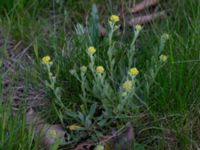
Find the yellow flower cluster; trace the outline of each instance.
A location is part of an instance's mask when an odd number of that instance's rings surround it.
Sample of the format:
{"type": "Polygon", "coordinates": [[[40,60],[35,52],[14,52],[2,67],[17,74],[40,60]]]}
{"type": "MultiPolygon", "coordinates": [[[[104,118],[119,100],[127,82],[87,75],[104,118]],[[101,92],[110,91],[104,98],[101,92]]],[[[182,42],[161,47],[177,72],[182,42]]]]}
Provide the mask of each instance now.
{"type": "Polygon", "coordinates": [[[105,71],[103,66],[97,66],[96,68],[96,72],[99,74],[105,73],[103,72],[105,71]]]}
{"type": "Polygon", "coordinates": [[[95,149],[96,150],[105,150],[104,146],[102,145],[97,145],[95,149]]]}
{"type": "Polygon", "coordinates": [[[160,57],[160,61],[165,62],[167,61],[168,57],[166,55],[162,54],[163,55],[160,55],[159,59],[160,57]]]}
{"type": "Polygon", "coordinates": [[[42,59],[42,63],[46,65],[51,64],[52,63],[51,58],[50,56],[44,56],[42,59]]]}
{"type": "Polygon", "coordinates": [[[91,46],[88,48],[88,53],[89,55],[93,55],[96,51],[95,47],[91,46]]]}
{"type": "Polygon", "coordinates": [[[128,80],[124,82],[122,86],[123,88],[126,92],[130,92],[132,90],[133,86],[133,81],[129,80],[128,80]]]}
{"type": "Polygon", "coordinates": [[[136,25],[135,27],[136,31],[140,32],[142,30],[142,26],[140,25],[136,25]]]}
{"type": "Polygon", "coordinates": [[[110,17],[110,21],[115,23],[118,22],[119,22],[119,16],[115,15],[113,15],[110,17]]]}
{"type": "Polygon", "coordinates": [[[139,74],[139,70],[135,67],[134,67],[132,68],[128,71],[129,76],[130,75],[131,76],[135,76],[139,74]]]}
{"type": "Polygon", "coordinates": [[[50,130],[48,133],[49,137],[54,138],[58,137],[57,136],[57,134],[56,130],[50,130]]]}

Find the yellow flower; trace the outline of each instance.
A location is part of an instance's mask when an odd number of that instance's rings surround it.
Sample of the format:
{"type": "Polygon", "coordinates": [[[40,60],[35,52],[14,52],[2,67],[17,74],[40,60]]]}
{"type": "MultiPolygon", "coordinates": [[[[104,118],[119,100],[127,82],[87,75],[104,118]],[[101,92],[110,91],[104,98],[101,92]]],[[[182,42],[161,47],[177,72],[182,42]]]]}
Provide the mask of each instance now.
{"type": "Polygon", "coordinates": [[[104,73],[104,71],[105,71],[103,66],[99,66],[96,68],[96,72],[100,74],[104,73]]]}
{"type": "Polygon", "coordinates": [[[128,92],[132,90],[133,86],[133,81],[129,80],[128,80],[124,82],[122,86],[125,91],[128,92]]]}
{"type": "Polygon", "coordinates": [[[68,128],[72,131],[78,130],[82,128],[81,126],[74,124],[71,125],[66,127],[68,128]]]}
{"type": "Polygon", "coordinates": [[[110,21],[115,23],[119,21],[119,16],[115,15],[113,15],[110,17],[110,21]]]}
{"type": "Polygon", "coordinates": [[[54,138],[58,137],[57,136],[57,134],[56,130],[50,130],[48,133],[49,137],[54,138]]]}
{"type": "Polygon", "coordinates": [[[80,68],[81,72],[85,73],[86,71],[87,73],[87,67],[85,66],[81,66],[80,68]]]}
{"type": "Polygon", "coordinates": [[[136,25],[135,27],[136,31],[140,32],[142,30],[142,26],[140,25],[136,25]]]}
{"type": "Polygon", "coordinates": [[[165,62],[167,61],[168,57],[166,55],[162,54],[163,55],[160,55],[159,59],[160,57],[160,61],[165,62]]]}
{"type": "Polygon", "coordinates": [[[46,65],[51,64],[52,63],[51,58],[50,56],[44,56],[42,59],[42,63],[46,65]]]}
{"type": "Polygon", "coordinates": [[[92,46],[91,45],[88,49],[88,53],[89,55],[93,55],[96,51],[96,49],[92,46]]]}
{"type": "Polygon", "coordinates": [[[129,75],[131,76],[135,76],[139,74],[139,72],[137,68],[135,67],[131,68],[128,72],[129,75]]]}
{"type": "Polygon", "coordinates": [[[95,149],[96,150],[104,150],[105,149],[103,145],[97,145],[95,149]]]}

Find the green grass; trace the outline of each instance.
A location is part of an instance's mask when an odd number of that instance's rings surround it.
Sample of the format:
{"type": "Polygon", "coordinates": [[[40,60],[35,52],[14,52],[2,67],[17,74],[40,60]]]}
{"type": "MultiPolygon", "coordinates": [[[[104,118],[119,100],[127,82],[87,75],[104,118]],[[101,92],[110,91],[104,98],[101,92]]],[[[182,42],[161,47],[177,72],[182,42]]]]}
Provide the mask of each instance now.
{"type": "MultiPolygon", "coordinates": [[[[168,0],[164,6],[169,12],[169,16],[164,20],[155,22],[144,27],[136,43],[137,51],[135,64],[140,71],[138,79],[140,83],[139,95],[148,106],[148,110],[143,106],[137,110],[131,111],[135,116],[133,122],[136,129],[136,141],[145,147],[145,149],[167,149],[168,145],[172,145],[172,149],[197,149],[200,140],[199,127],[199,114],[200,80],[199,71],[200,55],[199,51],[200,45],[200,38],[199,34],[200,30],[199,22],[200,18],[200,4],[194,0],[188,1],[174,0],[168,0]],[[155,63],[151,61],[152,56],[156,56],[160,38],[163,33],[168,33],[170,37],[165,46],[163,53],[169,56],[167,64],[160,69],[148,92],[144,78],[144,74],[148,75],[150,69],[154,68],[155,63]],[[136,117],[144,114],[145,117],[136,117]]],[[[74,111],[79,109],[80,100],[79,96],[82,92],[80,83],[68,71],[74,68],[78,69],[82,65],[87,65],[90,61],[87,54],[83,51],[92,44],[87,35],[77,35],[74,30],[75,25],[80,22],[85,26],[85,18],[91,14],[92,3],[97,2],[100,21],[106,23],[110,14],[114,13],[118,13],[117,8],[119,8],[120,1],[115,2],[111,1],[103,8],[105,1],[85,1],[76,2],[70,1],[64,2],[66,7],[63,7],[62,2],[56,3],[56,1],[47,1],[40,2],[36,0],[32,0],[26,1],[22,0],[18,0],[18,3],[5,1],[6,7],[0,7],[0,12],[2,12],[0,23],[4,28],[15,40],[22,40],[25,45],[32,44],[30,53],[33,58],[32,64],[24,68],[24,71],[32,70],[28,80],[30,84],[34,84],[37,88],[41,81],[48,80],[48,74],[41,62],[41,58],[45,55],[49,55],[53,58],[54,64],[51,69],[57,78],[55,87],[61,87],[61,93],[60,97],[63,101],[66,107],[74,111]],[[57,17],[52,17],[54,12],[57,17]]],[[[43,81],[42,83],[47,93],[47,97],[50,102],[48,109],[44,108],[40,108],[49,122],[56,122],[60,123],[61,118],[69,125],[76,123],[84,126],[88,123],[82,122],[78,118],[77,114],[70,114],[75,116],[71,117],[63,111],[60,117],[56,112],[54,103],[57,99],[56,94],[47,88],[46,89],[43,81]]],[[[130,38],[134,31],[128,30],[120,38],[116,33],[113,39],[119,42],[115,44],[118,50],[116,57],[119,62],[120,66],[114,76],[119,85],[126,69],[121,69],[126,63],[124,50],[128,49],[132,39],[130,38]]],[[[25,128],[25,120],[20,121],[15,120],[12,116],[8,105],[7,107],[9,120],[3,115],[8,121],[4,122],[8,125],[8,131],[14,134],[19,133],[19,143],[23,143],[21,149],[27,149],[27,143],[33,143],[33,133],[25,128]],[[20,125],[19,131],[15,133],[17,125],[20,125]]],[[[107,59],[106,52],[109,46],[107,39],[97,38],[94,44],[98,51],[100,49],[103,51],[97,53],[98,56],[96,65],[106,64],[105,59],[107,59]]],[[[99,104],[102,98],[95,97],[96,95],[90,91],[88,96],[99,104]]],[[[11,147],[15,147],[14,136],[7,141],[11,147]]],[[[0,131],[1,142],[4,138],[5,130],[2,125],[0,131]]],[[[121,128],[127,120],[121,120],[117,121],[117,126],[121,128]]],[[[108,123],[101,132],[103,133],[111,131],[108,123]]],[[[95,130],[88,133],[91,134],[101,134],[95,130]]],[[[89,26],[95,25],[89,17],[89,26]]],[[[93,80],[92,75],[88,75],[88,79],[93,80]]],[[[90,107],[92,103],[89,103],[88,110],[92,111],[90,107]]],[[[92,28],[91,32],[96,33],[95,28],[92,28]]],[[[131,1],[127,1],[127,7],[131,1]]],[[[114,88],[114,94],[117,90],[114,88]]],[[[90,86],[93,84],[88,82],[90,86]]],[[[91,137],[95,140],[96,137],[91,137]]]]}
{"type": "Polygon", "coordinates": [[[1,135],[0,140],[1,141],[0,145],[0,149],[6,149],[10,150],[15,149],[25,149],[30,150],[35,149],[35,150],[39,148],[37,145],[38,145],[36,141],[35,134],[30,127],[30,130],[26,125],[26,113],[25,109],[21,108],[19,113],[18,111],[14,116],[13,113],[12,108],[10,103],[5,103],[3,104],[1,100],[0,111],[0,120],[1,118],[0,131],[1,135]]]}
{"type": "Polygon", "coordinates": [[[157,77],[156,82],[153,87],[150,95],[146,99],[150,105],[151,109],[157,117],[156,121],[159,119],[158,126],[164,129],[169,129],[173,131],[178,137],[178,142],[181,149],[187,149],[191,146],[194,150],[198,144],[199,135],[196,131],[198,127],[199,114],[197,112],[199,105],[199,78],[198,74],[199,72],[199,51],[200,43],[198,42],[200,38],[199,35],[199,25],[198,21],[200,17],[199,3],[197,6],[195,1],[182,1],[170,2],[169,0],[169,7],[171,12],[171,16],[166,20],[159,24],[153,26],[155,34],[145,35],[145,43],[149,44],[142,44],[141,50],[142,49],[144,53],[149,52],[149,47],[154,47],[153,39],[155,39],[157,35],[159,35],[160,31],[169,33],[172,36],[166,46],[166,53],[171,56],[169,62],[160,72],[157,77]],[[159,118],[164,118],[160,121],[159,118]],[[174,114],[174,117],[170,116],[174,114]]]}

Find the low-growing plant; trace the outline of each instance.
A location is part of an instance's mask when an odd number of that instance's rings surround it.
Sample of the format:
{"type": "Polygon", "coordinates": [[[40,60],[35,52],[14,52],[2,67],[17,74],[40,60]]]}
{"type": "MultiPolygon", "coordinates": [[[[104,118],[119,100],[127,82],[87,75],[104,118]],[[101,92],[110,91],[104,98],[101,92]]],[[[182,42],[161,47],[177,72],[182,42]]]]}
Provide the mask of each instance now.
{"type": "MultiPolygon", "coordinates": [[[[114,1],[96,0],[78,1],[70,0],[66,1],[62,0],[45,0],[41,1],[37,0],[1,0],[0,7],[1,16],[0,23],[3,30],[8,31],[9,35],[17,42],[25,44],[24,46],[31,45],[28,49],[30,61],[34,63],[34,67],[23,63],[23,67],[15,72],[18,74],[23,69],[29,68],[27,72],[31,76],[22,76],[31,83],[31,86],[37,86],[41,84],[39,79],[46,79],[47,91],[47,99],[51,100],[52,108],[46,106],[36,109],[45,112],[44,116],[50,122],[61,122],[68,130],[68,141],[83,141],[91,137],[98,142],[102,134],[108,134],[112,131],[121,127],[128,121],[133,121],[134,127],[136,127],[136,142],[134,142],[134,149],[166,149],[166,146],[172,145],[173,149],[198,149],[199,137],[199,96],[200,90],[199,81],[199,36],[200,4],[194,0],[188,1],[174,0],[162,1],[160,6],[168,10],[167,17],[161,21],[156,21],[144,26],[135,41],[129,38],[132,33],[130,28],[123,28],[123,33],[118,29],[110,36],[111,32],[105,37],[100,37],[98,29],[99,23],[103,24],[108,30],[106,31],[111,31],[109,24],[105,24],[104,19],[108,13],[117,12],[123,10],[122,16],[125,20],[132,16],[125,13],[131,8],[135,1],[123,2],[118,0],[114,1]],[[109,85],[109,92],[114,92],[108,95],[110,98],[102,98],[102,93],[106,91],[101,84],[96,85],[96,80],[89,66],[91,61],[87,51],[91,45],[96,49],[94,67],[94,72],[97,77],[96,67],[102,65],[104,69],[103,78],[103,84],[109,85]],[[135,90],[138,97],[129,98],[124,100],[123,103],[130,99],[131,105],[125,103],[120,105],[120,100],[124,99],[126,95],[122,84],[126,81],[125,87],[134,84],[126,80],[131,80],[131,76],[128,75],[128,70],[135,67],[140,73],[134,78],[135,90]],[[164,31],[170,32],[170,39],[165,48],[165,53],[162,46],[157,45],[160,34],[164,31]],[[39,61],[41,56],[48,55],[51,57],[53,63],[48,71],[47,66],[43,65],[46,70],[39,70],[40,66],[39,61]],[[90,8],[93,2],[97,2],[101,17],[97,16],[97,9],[93,5],[91,17],[87,20],[90,8]],[[35,54],[35,60],[31,55],[32,44],[35,54]],[[75,33],[71,30],[76,22],[82,22],[75,26],[75,33]],[[170,56],[166,67],[160,70],[165,64],[168,58],[165,54],[170,56]],[[110,51],[109,37],[112,36],[111,43],[112,50],[110,51]],[[98,89],[99,92],[93,92],[93,86],[98,89]],[[77,75],[68,73],[70,69],[77,75]],[[112,53],[109,61],[108,52],[112,53]],[[80,70],[87,68],[86,73],[80,70]],[[114,66],[110,63],[113,58],[114,66]],[[124,94],[122,98],[118,96],[124,94]],[[86,21],[86,25],[82,23],[86,21]],[[133,46],[133,50],[129,49],[133,46]],[[120,111],[112,111],[118,109],[120,111]]],[[[7,129],[11,130],[11,124],[15,129],[16,125],[23,124],[20,117],[12,118],[10,114],[7,129]]],[[[0,99],[3,100],[3,78],[0,74],[0,99]]],[[[2,112],[11,105],[1,105],[2,112]]],[[[8,143],[12,146],[12,141],[16,140],[13,136],[8,143]]],[[[0,57],[4,56],[4,51],[0,50],[0,57]]],[[[0,137],[6,133],[0,130],[0,137]]],[[[18,136],[17,141],[19,141],[22,136],[18,136]]],[[[17,62],[21,67],[22,63],[17,62]]],[[[20,126],[24,132],[24,127],[20,126]]],[[[96,148],[102,148],[102,145],[96,148]]],[[[101,66],[98,70],[102,70],[101,66]]]]}
{"type": "MultiPolygon", "coordinates": [[[[146,62],[148,69],[143,72],[143,69],[137,67],[137,53],[136,42],[143,27],[137,24],[134,29],[134,35],[130,46],[123,45],[120,41],[116,40],[118,38],[114,35],[119,29],[119,17],[113,14],[109,19],[108,23],[109,29],[108,36],[102,41],[97,40],[90,40],[95,34],[91,32],[99,32],[94,30],[88,30],[79,24],[76,29],[78,38],[78,40],[84,41],[80,47],[81,51],[80,60],[75,66],[79,66],[70,70],[71,75],[75,77],[79,83],[80,91],[79,95],[80,99],[79,102],[67,101],[62,97],[63,89],[58,83],[56,79],[59,74],[55,74],[51,68],[54,65],[59,65],[49,56],[42,57],[42,62],[47,70],[48,76],[48,80],[45,82],[47,87],[51,90],[54,96],[52,103],[54,109],[60,121],[63,125],[68,124],[67,128],[71,131],[68,135],[68,140],[77,142],[83,138],[92,138],[92,140],[98,142],[101,136],[114,128],[118,129],[128,122],[132,122],[135,115],[143,108],[150,112],[148,105],[143,98],[145,94],[148,94],[149,90],[154,82],[157,74],[159,71],[167,61],[167,56],[163,54],[164,46],[169,36],[168,34],[163,34],[160,41],[160,46],[155,50],[155,54],[146,62]],[[96,41],[100,42],[96,44],[96,41]]],[[[98,35],[94,37],[98,39],[98,35]]]]}

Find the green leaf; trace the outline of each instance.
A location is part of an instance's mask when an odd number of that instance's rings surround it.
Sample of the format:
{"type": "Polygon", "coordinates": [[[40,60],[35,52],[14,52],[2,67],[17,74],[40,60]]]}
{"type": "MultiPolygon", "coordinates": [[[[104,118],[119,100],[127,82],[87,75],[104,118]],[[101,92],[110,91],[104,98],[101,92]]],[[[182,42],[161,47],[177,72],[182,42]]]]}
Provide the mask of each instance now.
{"type": "Polygon", "coordinates": [[[92,6],[91,18],[89,22],[89,32],[93,46],[94,45],[98,42],[100,36],[99,29],[98,25],[99,19],[97,8],[95,4],[92,6]]]}
{"type": "Polygon", "coordinates": [[[80,112],[78,112],[78,116],[81,121],[84,122],[85,120],[85,119],[84,115],[80,112]]]}
{"type": "Polygon", "coordinates": [[[105,126],[107,122],[107,119],[103,119],[101,120],[97,123],[100,127],[101,127],[105,126]]]}
{"type": "Polygon", "coordinates": [[[92,123],[90,116],[88,115],[85,120],[85,125],[87,128],[91,127],[92,123]]]}
{"type": "Polygon", "coordinates": [[[61,88],[60,87],[56,87],[55,92],[55,93],[57,97],[61,97],[61,88]]]}
{"type": "Polygon", "coordinates": [[[134,150],[145,150],[145,148],[143,144],[140,144],[136,142],[134,144],[134,150]]]}
{"type": "Polygon", "coordinates": [[[96,111],[97,103],[96,102],[92,104],[90,108],[89,115],[92,117],[96,111]]]}

